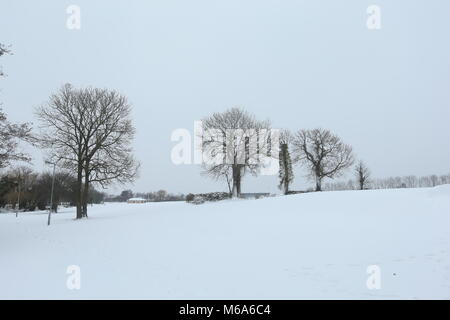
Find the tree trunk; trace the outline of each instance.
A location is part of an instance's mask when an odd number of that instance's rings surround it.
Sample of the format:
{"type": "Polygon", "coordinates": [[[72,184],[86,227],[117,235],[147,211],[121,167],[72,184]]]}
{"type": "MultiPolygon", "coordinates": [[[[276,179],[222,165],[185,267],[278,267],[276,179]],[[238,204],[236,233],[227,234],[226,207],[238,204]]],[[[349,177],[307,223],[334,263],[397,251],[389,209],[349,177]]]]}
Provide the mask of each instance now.
{"type": "Polygon", "coordinates": [[[235,179],[233,178],[232,196],[232,198],[234,198],[238,197],[237,188],[237,183],[235,179]]]}
{"type": "Polygon", "coordinates": [[[317,178],[316,183],[316,191],[322,191],[321,184],[321,179],[319,178],[317,178]]]}
{"type": "Polygon", "coordinates": [[[86,162],[85,167],[84,179],[85,179],[84,183],[83,196],[83,217],[88,217],[87,212],[87,207],[89,195],[89,162],[86,162]]]}
{"type": "Polygon", "coordinates": [[[228,174],[225,175],[227,184],[230,197],[231,197],[233,193],[232,194],[232,189],[230,184],[230,180],[228,174]]]}
{"type": "Polygon", "coordinates": [[[289,188],[290,170],[288,160],[288,145],[284,143],[284,144],[281,145],[281,158],[283,163],[284,171],[284,177],[282,177],[283,181],[284,193],[286,195],[288,194],[289,188]]]}
{"type": "Polygon", "coordinates": [[[239,165],[233,165],[232,169],[233,181],[232,196],[233,198],[240,197],[241,191],[241,174],[239,165]]]}
{"type": "Polygon", "coordinates": [[[285,181],[284,182],[284,194],[287,195],[289,191],[289,184],[287,180],[285,181]]]}
{"type": "Polygon", "coordinates": [[[240,197],[241,195],[241,177],[240,168],[238,172],[237,187],[237,197],[240,197]]]}
{"type": "Polygon", "coordinates": [[[82,168],[81,163],[78,164],[77,173],[77,204],[76,219],[80,219],[83,217],[82,208],[82,168]]]}

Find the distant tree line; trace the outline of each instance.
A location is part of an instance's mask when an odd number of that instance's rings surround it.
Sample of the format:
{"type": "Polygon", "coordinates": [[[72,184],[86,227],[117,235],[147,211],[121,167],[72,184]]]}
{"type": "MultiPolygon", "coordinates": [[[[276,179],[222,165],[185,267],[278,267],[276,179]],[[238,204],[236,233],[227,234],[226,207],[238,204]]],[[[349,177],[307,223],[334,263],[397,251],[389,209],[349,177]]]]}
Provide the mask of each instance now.
{"type": "MultiPolygon", "coordinates": [[[[386,189],[409,188],[426,188],[446,184],[450,184],[450,174],[445,175],[436,175],[420,176],[420,177],[413,175],[392,177],[384,178],[372,179],[368,182],[364,189],[386,189]]],[[[347,181],[329,182],[324,185],[324,190],[329,191],[352,190],[360,189],[357,179],[350,179],[347,181]]]]}
{"type": "Polygon", "coordinates": [[[132,198],[140,198],[144,199],[149,202],[177,201],[185,201],[185,194],[174,194],[170,193],[165,190],[160,190],[153,192],[137,192],[135,193],[131,190],[123,190],[120,195],[111,195],[105,198],[105,202],[125,202],[132,198]]]}
{"type": "MultiPolygon", "coordinates": [[[[53,176],[52,172],[46,172],[38,173],[27,167],[22,166],[6,171],[0,175],[0,207],[8,207],[15,210],[30,211],[46,209],[50,207],[50,198],[53,176]]],[[[75,191],[77,182],[75,177],[69,173],[64,171],[59,171],[55,173],[55,178],[52,209],[57,213],[59,204],[64,203],[71,207],[76,204],[76,195],[75,191]]],[[[96,190],[95,188],[91,188],[88,195],[88,203],[92,204],[103,202],[105,194],[96,190]]]]}

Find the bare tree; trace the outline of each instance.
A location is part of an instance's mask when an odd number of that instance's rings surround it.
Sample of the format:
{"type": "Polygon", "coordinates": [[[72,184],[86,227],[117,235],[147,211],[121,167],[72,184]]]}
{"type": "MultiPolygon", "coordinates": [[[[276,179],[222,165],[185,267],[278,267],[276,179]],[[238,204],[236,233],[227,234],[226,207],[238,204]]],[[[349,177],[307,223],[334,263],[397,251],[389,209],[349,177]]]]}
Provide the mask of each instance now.
{"type": "Polygon", "coordinates": [[[449,184],[450,182],[450,174],[448,175],[441,175],[440,178],[441,184],[449,184]]]}
{"type": "Polygon", "coordinates": [[[9,53],[9,50],[4,44],[0,43],[0,56],[2,56],[4,54],[9,53]]]}
{"type": "MultiPolygon", "coordinates": [[[[4,45],[5,44],[0,43],[0,57],[6,54],[11,54],[11,51],[8,46],[4,45]]],[[[4,73],[3,73],[0,65],[0,76],[4,76],[4,73]]]]}
{"type": "Polygon", "coordinates": [[[232,186],[231,192],[233,197],[239,197],[241,193],[241,181],[243,176],[248,172],[256,176],[260,168],[264,166],[264,159],[273,157],[270,145],[270,125],[268,121],[257,121],[254,116],[239,108],[232,108],[221,113],[216,113],[202,120],[203,128],[202,138],[203,157],[207,159],[203,163],[205,171],[203,173],[216,179],[224,175],[227,181],[232,180],[232,186]],[[231,172],[231,179],[228,177],[231,172]]]}
{"type": "MultiPolygon", "coordinates": [[[[32,142],[31,130],[31,126],[29,123],[15,124],[9,122],[5,113],[2,111],[0,102],[0,168],[3,168],[7,166],[13,161],[23,161],[27,162],[30,161],[30,157],[25,153],[19,151],[19,141],[25,141],[32,142]]],[[[0,57],[6,54],[12,53],[8,47],[0,43],[0,57]]],[[[4,75],[0,66],[0,76],[4,75]]]]}
{"type": "Polygon", "coordinates": [[[8,193],[5,198],[11,203],[16,210],[16,217],[20,209],[21,208],[26,208],[27,204],[30,200],[31,196],[32,187],[35,182],[37,178],[37,174],[32,171],[34,170],[24,166],[20,166],[9,170],[8,175],[12,180],[14,182],[15,188],[8,193]]]}
{"type": "Polygon", "coordinates": [[[414,175],[410,175],[403,178],[404,182],[402,183],[404,184],[406,188],[416,188],[418,183],[418,180],[417,176],[414,175]]]}
{"type": "Polygon", "coordinates": [[[164,201],[166,198],[168,194],[166,190],[160,190],[156,192],[156,201],[164,201]]]}
{"type": "Polygon", "coordinates": [[[434,187],[438,185],[439,183],[439,179],[437,175],[434,174],[430,176],[430,179],[432,187],[434,187]]]}
{"type": "Polygon", "coordinates": [[[76,216],[78,220],[83,217],[82,206],[82,181],[83,177],[84,147],[83,139],[84,135],[83,129],[87,111],[81,108],[81,104],[78,101],[78,92],[70,84],[66,84],[55,94],[51,96],[49,102],[45,105],[40,107],[36,110],[36,114],[41,124],[40,128],[42,131],[39,137],[42,147],[49,150],[49,157],[53,163],[57,162],[62,167],[76,172],[77,184],[76,188],[77,210],[76,216]]]}
{"type": "Polygon", "coordinates": [[[352,152],[352,148],[348,145],[344,144],[339,137],[324,129],[315,129],[311,130],[301,130],[297,132],[293,143],[295,156],[294,161],[303,163],[308,169],[310,178],[315,180],[316,186],[316,191],[321,191],[322,180],[327,177],[332,178],[340,176],[344,170],[350,167],[354,163],[352,152]]]}
{"type": "Polygon", "coordinates": [[[31,133],[31,128],[30,124],[26,123],[20,124],[13,124],[8,121],[6,116],[0,108],[0,168],[3,168],[7,166],[13,161],[22,161],[29,162],[30,160],[29,155],[19,150],[19,141],[27,141],[31,142],[32,138],[31,133]]]}
{"type": "Polygon", "coordinates": [[[355,174],[358,184],[360,190],[368,189],[367,188],[367,186],[369,182],[370,176],[370,171],[363,161],[361,159],[356,166],[355,169],[355,174]]]}
{"type": "Polygon", "coordinates": [[[133,181],[137,175],[139,164],[132,155],[132,150],[131,145],[135,134],[135,130],[130,117],[131,111],[131,107],[128,103],[126,97],[114,91],[103,89],[91,88],[81,89],[79,93],[81,108],[88,111],[84,125],[84,135],[83,140],[84,160],[83,164],[84,174],[83,203],[83,211],[87,217],[87,200],[89,192],[89,185],[93,182],[99,184],[104,187],[114,182],[125,183],[133,181]]]}
{"type": "Polygon", "coordinates": [[[431,187],[432,183],[430,177],[428,176],[423,176],[419,178],[419,187],[431,187]]]}
{"type": "Polygon", "coordinates": [[[49,157],[59,162],[62,167],[75,171],[77,178],[77,218],[87,217],[87,205],[90,183],[97,183],[104,186],[116,181],[121,182],[130,182],[136,177],[138,164],[132,156],[131,142],[134,136],[134,130],[130,118],[131,108],[125,97],[114,91],[92,88],[76,89],[67,83],[57,94],[52,95],[49,102],[45,105],[37,109],[36,113],[42,125],[41,144],[50,151],[49,157]]]}

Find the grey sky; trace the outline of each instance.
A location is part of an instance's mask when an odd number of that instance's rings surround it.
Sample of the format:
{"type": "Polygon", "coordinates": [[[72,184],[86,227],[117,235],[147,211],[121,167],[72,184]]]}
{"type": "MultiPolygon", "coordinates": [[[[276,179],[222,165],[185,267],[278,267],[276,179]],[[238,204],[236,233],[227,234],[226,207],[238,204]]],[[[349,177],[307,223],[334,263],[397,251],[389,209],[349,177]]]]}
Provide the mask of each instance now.
{"type": "MultiPolygon", "coordinates": [[[[351,0],[295,1],[237,0],[79,1],[34,1],[0,0],[0,42],[12,45],[13,56],[2,57],[0,64],[9,76],[0,80],[0,97],[5,111],[13,121],[34,121],[32,111],[34,107],[46,101],[49,95],[67,81],[79,87],[89,85],[116,89],[128,96],[134,107],[134,117],[137,133],[135,142],[136,156],[142,162],[141,177],[132,188],[136,190],[149,191],[163,188],[175,192],[197,192],[211,190],[224,190],[225,185],[200,176],[199,166],[174,166],[170,159],[172,130],[179,128],[193,129],[193,122],[213,112],[236,106],[242,106],[262,119],[271,118],[273,126],[293,129],[320,127],[331,129],[354,147],[355,154],[367,162],[374,176],[443,174],[450,172],[450,131],[448,126],[450,113],[450,40],[448,42],[450,2],[443,0],[373,1],[351,0]],[[366,8],[372,4],[380,5],[382,12],[382,30],[371,31],[366,28],[366,8]],[[81,30],[66,29],[66,9],[71,3],[81,7],[81,30]]],[[[245,178],[242,191],[276,191],[277,177],[261,177],[257,179],[245,178]]],[[[308,186],[301,172],[297,171],[293,189],[308,186]]],[[[42,169],[41,150],[32,150],[36,168],[42,169]]]]}

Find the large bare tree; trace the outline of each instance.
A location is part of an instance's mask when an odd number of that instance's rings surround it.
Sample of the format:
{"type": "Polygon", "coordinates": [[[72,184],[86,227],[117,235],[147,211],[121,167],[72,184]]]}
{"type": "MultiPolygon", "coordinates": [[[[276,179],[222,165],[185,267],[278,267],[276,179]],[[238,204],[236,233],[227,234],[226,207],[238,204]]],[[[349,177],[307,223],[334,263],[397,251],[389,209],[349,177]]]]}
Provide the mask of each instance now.
{"type": "Polygon", "coordinates": [[[86,116],[87,110],[83,109],[78,100],[78,91],[69,84],[66,84],[56,93],[51,96],[47,104],[38,108],[36,114],[40,122],[41,133],[39,137],[43,148],[48,149],[51,162],[55,163],[64,168],[75,171],[77,180],[76,193],[77,212],[76,216],[78,219],[83,217],[82,208],[83,199],[82,199],[83,165],[84,160],[83,123],[86,122],[86,116]]]}
{"type": "Polygon", "coordinates": [[[58,162],[61,166],[75,171],[77,178],[77,218],[87,217],[87,205],[90,183],[96,183],[105,186],[113,182],[131,182],[137,175],[138,164],[132,155],[131,145],[135,131],[130,118],[131,108],[126,98],[115,91],[105,89],[89,88],[76,89],[68,84],[61,88],[59,92],[51,96],[50,101],[45,105],[38,108],[36,113],[41,123],[42,132],[40,138],[42,145],[49,150],[49,157],[54,162],[58,162]]]}
{"type": "Polygon", "coordinates": [[[125,96],[121,95],[115,91],[105,89],[87,88],[80,91],[81,103],[83,109],[87,110],[87,119],[84,129],[84,165],[83,212],[87,213],[87,200],[89,192],[89,185],[93,182],[99,184],[104,187],[114,182],[124,183],[133,181],[137,175],[139,165],[132,155],[132,150],[131,145],[135,134],[135,130],[131,120],[131,108],[125,96]]]}
{"type": "Polygon", "coordinates": [[[351,146],[343,143],[339,137],[333,134],[329,130],[319,129],[301,130],[296,133],[293,143],[295,156],[294,161],[303,163],[307,168],[310,178],[314,180],[316,184],[316,191],[322,191],[322,180],[325,178],[334,178],[341,175],[343,171],[353,165],[354,160],[351,146]]]}
{"type": "Polygon", "coordinates": [[[270,123],[267,121],[262,121],[256,120],[254,116],[240,108],[232,108],[220,113],[215,113],[208,117],[202,120],[202,139],[204,174],[217,179],[222,176],[229,182],[231,179],[232,185],[231,192],[233,197],[239,197],[241,193],[241,185],[242,177],[248,172],[256,176],[260,170],[264,165],[266,158],[271,157],[270,140],[270,123]]]}

